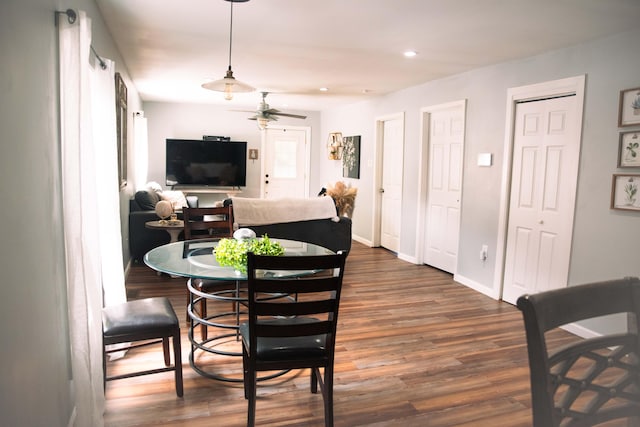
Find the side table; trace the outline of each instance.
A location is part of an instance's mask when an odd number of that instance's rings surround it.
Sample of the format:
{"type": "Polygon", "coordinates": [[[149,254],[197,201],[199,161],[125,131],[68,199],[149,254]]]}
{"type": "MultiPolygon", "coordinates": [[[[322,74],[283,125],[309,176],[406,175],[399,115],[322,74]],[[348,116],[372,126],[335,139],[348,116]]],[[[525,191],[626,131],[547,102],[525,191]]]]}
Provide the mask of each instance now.
{"type": "Polygon", "coordinates": [[[184,221],[182,220],[168,221],[170,220],[156,220],[154,221],[149,221],[145,223],[145,227],[150,229],[165,230],[170,236],[170,243],[177,242],[179,234],[184,228],[184,221]]]}

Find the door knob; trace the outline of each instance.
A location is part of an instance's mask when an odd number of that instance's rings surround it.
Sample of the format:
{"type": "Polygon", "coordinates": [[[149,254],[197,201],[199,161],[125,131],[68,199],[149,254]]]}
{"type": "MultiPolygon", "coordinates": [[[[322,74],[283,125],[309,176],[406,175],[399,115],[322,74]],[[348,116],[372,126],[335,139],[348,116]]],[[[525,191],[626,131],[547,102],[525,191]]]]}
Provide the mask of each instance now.
{"type": "Polygon", "coordinates": [[[384,193],[384,188],[380,188],[379,191],[380,193],[384,193]]]}

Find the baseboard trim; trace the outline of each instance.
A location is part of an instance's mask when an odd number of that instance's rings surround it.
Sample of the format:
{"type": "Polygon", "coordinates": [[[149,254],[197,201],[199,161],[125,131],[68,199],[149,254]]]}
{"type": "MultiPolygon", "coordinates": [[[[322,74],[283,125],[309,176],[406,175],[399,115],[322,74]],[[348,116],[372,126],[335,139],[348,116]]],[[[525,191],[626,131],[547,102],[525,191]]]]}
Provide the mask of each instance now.
{"type": "Polygon", "coordinates": [[[472,280],[468,278],[458,274],[454,274],[453,280],[457,282],[496,300],[499,300],[499,292],[497,292],[493,289],[472,280]]]}
{"type": "Polygon", "coordinates": [[[365,245],[369,247],[373,247],[373,245],[372,241],[361,237],[357,235],[352,235],[352,239],[355,241],[365,245]]]}

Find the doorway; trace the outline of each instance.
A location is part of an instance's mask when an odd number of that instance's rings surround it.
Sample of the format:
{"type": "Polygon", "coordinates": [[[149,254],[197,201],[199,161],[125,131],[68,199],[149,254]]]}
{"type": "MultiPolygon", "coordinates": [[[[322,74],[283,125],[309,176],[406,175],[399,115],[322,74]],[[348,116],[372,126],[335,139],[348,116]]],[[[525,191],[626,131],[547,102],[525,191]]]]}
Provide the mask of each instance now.
{"type": "Polygon", "coordinates": [[[421,261],[424,263],[455,275],[457,266],[462,192],[462,177],[464,153],[466,100],[454,102],[426,108],[422,110],[423,141],[423,150],[428,155],[426,159],[422,158],[421,172],[426,167],[426,177],[421,178],[420,182],[426,178],[426,193],[419,191],[420,200],[426,200],[426,205],[420,217],[424,223],[423,239],[418,239],[422,244],[417,253],[422,253],[421,261]]]}
{"type": "Polygon", "coordinates": [[[376,214],[374,218],[373,242],[375,246],[381,246],[393,252],[398,253],[400,246],[400,237],[402,210],[403,169],[404,141],[404,113],[400,113],[376,119],[376,163],[374,185],[374,194],[376,194],[376,214]]]}
{"type": "Polygon", "coordinates": [[[306,198],[309,194],[309,176],[308,172],[310,163],[310,145],[309,141],[310,129],[298,127],[268,127],[263,133],[263,155],[261,183],[261,197],[270,199],[279,198],[306,198]]]}
{"type": "Polygon", "coordinates": [[[570,261],[580,149],[585,76],[576,77],[509,90],[508,141],[506,145],[504,184],[502,195],[498,260],[499,278],[502,282],[502,300],[515,304],[519,295],[566,287],[570,261]]]}

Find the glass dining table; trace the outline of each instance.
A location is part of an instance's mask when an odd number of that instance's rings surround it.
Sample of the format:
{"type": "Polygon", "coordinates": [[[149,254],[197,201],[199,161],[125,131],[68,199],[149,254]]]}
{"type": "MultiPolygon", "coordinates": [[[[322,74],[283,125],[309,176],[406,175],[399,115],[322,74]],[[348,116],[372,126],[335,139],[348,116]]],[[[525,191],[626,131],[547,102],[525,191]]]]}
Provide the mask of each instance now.
{"type": "MultiPolygon", "coordinates": [[[[246,291],[246,273],[239,272],[232,267],[220,266],[215,259],[214,250],[220,239],[200,239],[175,242],[156,247],[144,255],[144,264],[159,272],[187,278],[186,286],[189,292],[189,300],[186,310],[189,321],[188,336],[191,346],[189,357],[190,366],[202,376],[228,382],[242,382],[242,354],[239,333],[239,326],[246,317],[247,296],[246,291]],[[236,283],[231,288],[212,292],[204,292],[193,285],[194,279],[214,280],[236,283]],[[206,324],[208,332],[206,337],[198,337],[194,330],[206,324]],[[207,313],[204,317],[195,307],[203,301],[207,304],[207,313]]],[[[313,244],[299,241],[271,238],[270,240],[279,242],[285,249],[284,256],[305,256],[334,254],[332,250],[313,244]]],[[[293,272],[281,271],[281,276],[290,276],[304,274],[311,274],[316,272],[293,272]]],[[[263,380],[282,375],[282,371],[259,378],[263,380]]],[[[293,298],[288,295],[271,295],[266,298],[293,298]]]]}

